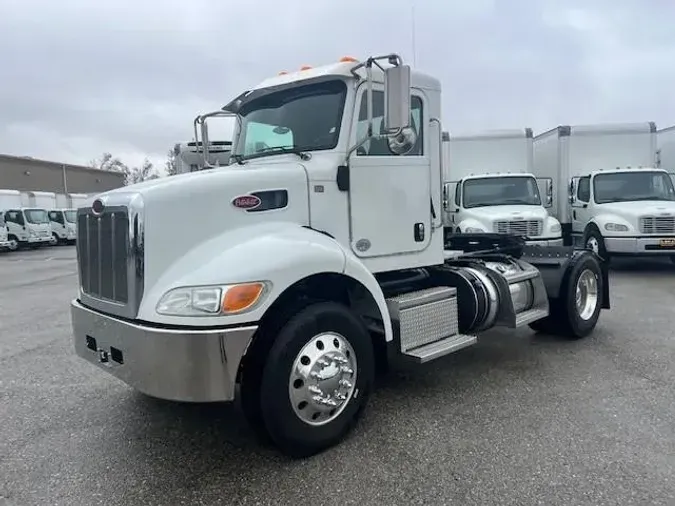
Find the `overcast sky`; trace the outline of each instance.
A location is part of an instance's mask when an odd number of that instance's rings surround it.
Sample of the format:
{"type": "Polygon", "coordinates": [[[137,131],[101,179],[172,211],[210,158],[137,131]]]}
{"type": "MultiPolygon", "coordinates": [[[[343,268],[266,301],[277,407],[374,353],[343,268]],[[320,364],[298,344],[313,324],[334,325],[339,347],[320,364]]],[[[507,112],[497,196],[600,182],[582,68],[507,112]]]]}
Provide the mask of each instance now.
{"type": "Polygon", "coordinates": [[[247,88],[281,70],[331,62],[346,54],[361,57],[376,53],[397,52],[420,69],[438,76],[443,84],[443,128],[456,133],[490,129],[531,127],[537,132],[557,125],[621,121],[656,121],[661,128],[675,123],[675,3],[671,0],[298,0],[241,2],[217,0],[0,0],[0,152],[83,164],[107,150],[133,165],[147,156],[160,165],[172,144],[192,138],[192,120],[198,112],[216,109],[247,88]],[[414,5],[416,33],[413,55],[412,15],[414,5]]]}

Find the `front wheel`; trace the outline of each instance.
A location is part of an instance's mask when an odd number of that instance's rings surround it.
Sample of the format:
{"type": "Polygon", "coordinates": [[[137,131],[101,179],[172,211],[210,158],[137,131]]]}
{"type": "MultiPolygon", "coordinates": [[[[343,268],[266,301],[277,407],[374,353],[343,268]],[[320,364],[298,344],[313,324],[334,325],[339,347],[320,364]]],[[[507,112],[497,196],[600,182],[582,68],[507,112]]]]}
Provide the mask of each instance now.
{"type": "Polygon", "coordinates": [[[601,267],[596,257],[587,253],[579,257],[572,266],[568,275],[564,277],[559,296],[555,299],[550,299],[550,313],[547,318],[534,322],[530,326],[533,330],[566,337],[570,339],[579,339],[587,336],[594,330],[597,324],[602,306],[603,280],[601,267]]]}
{"type": "Polygon", "coordinates": [[[261,414],[269,436],[284,454],[297,458],[308,457],[338,443],[350,430],[365,406],[373,384],[375,367],[373,345],[369,334],[360,320],[345,306],[332,302],[319,302],[305,308],[283,326],[269,352],[263,370],[260,387],[261,414]]]}

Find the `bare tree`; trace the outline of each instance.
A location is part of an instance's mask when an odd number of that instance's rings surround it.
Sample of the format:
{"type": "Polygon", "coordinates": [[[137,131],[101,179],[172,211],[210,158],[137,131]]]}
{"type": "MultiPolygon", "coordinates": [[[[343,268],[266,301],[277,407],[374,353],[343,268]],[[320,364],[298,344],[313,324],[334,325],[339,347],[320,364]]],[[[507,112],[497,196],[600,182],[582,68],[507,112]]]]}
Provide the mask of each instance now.
{"type": "Polygon", "coordinates": [[[142,167],[136,167],[129,169],[126,175],[126,184],[128,185],[159,178],[159,175],[153,165],[151,161],[146,158],[141,166],[142,167]]]}
{"type": "Polygon", "coordinates": [[[166,172],[168,176],[176,175],[178,170],[177,163],[177,158],[179,154],[179,144],[176,144],[172,149],[168,151],[167,156],[167,160],[165,163],[166,172]]]}
{"type": "Polygon", "coordinates": [[[158,178],[159,176],[152,163],[146,158],[140,167],[129,167],[118,158],[113,156],[111,153],[105,152],[100,159],[95,159],[90,162],[90,166],[102,170],[121,172],[125,174],[125,185],[133,184],[144,181],[158,178]]]}

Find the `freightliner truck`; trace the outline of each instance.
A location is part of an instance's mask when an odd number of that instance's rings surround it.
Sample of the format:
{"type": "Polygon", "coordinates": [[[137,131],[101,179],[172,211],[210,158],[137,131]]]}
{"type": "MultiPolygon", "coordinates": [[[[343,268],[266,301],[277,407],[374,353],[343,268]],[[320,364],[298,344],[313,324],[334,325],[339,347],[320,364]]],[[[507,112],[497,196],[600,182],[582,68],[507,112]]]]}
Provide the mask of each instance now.
{"type": "Polygon", "coordinates": [[[358,60],[346,57],[333,64],[277,75],[236,97],[221,110],[196,117],[195,130],[206,140],[209,117],[237,116],[230,165],[142,183],[98,195],[89,208],[78,209],[77,245],[80,289],[71,305],[75,353],[146,395],[175,401],[206,402],[238,400],[250,424],[288,456],[307,457],[340,442],[368,403],[377,366],[422,365],[472,345],[482,333],[495,327],[531,327],[574,340],[592,333],[602,308],[610,308],[607,270],[594,252],[559,246],[527,246],[523,238],[502,234],[462,234],[444,242],[441,210],[443,164],[440,81],[406,66],[395,54],[358,60]],[[174,241],[176,228],[190,229],[190,241],[174,241]]]}

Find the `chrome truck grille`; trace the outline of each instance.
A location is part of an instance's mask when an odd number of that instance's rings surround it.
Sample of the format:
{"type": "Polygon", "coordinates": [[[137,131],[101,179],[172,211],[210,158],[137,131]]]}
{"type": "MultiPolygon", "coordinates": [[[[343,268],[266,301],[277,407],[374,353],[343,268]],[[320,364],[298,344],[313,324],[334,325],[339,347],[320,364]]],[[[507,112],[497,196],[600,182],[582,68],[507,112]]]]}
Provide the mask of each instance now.
{"type": "Polygon", "coordinates": [[[640,232],[644,234],[675,234],[675,217],[671,216],[651,216],[649,217],[641,217],[639,220],[639,224],[640,232]]]}
{"type": "Polygon", "coordinates": [[[541,220],[514,220],[512,221],[504,220],[495,222],[495,231],[500,234],[508,234],[531,237],[542,235],[543,223],[541,220]]]}
{"type": "Polygon", "coordinates": [[[78,259],[81,301],[92,308],[127,318],[134,318],[137,314],[139,305],[143,292],[144,268],[142,199],[137,195],[125,195],[102,196],[103,208],[98,214],[91,208],[79,208],[77,220],[77,255],[78,259]]]}

